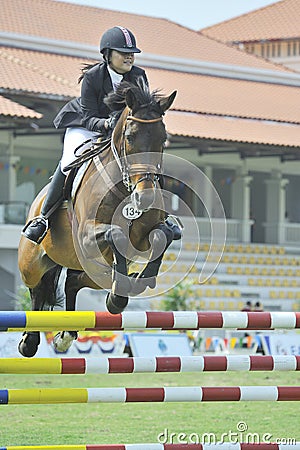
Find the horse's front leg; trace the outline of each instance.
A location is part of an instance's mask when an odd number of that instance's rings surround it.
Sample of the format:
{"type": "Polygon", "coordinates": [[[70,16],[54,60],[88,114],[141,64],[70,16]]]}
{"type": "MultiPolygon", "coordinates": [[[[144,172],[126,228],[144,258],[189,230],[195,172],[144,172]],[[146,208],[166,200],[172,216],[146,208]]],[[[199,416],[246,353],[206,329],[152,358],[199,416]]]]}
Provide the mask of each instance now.
{"type": "Polygon", "coordinates": [[[128,296],[131,286],[127,271],[127,264],[126,255],[128,244],[128,239],[120,227],[113,225],[105,234],[105,239],[113,253],[112,282],[112,288],[106,299],[106,305],[109,312],[113,314],[121,313],[126,307],[128,303],[128,296]]]}
{"type": "Polygon", "coordinates": [[[152,289],[156,287],[156,278],[159,272],[163,257],[167,249],[173,240],[173,232],[168,226],[163,223],[158,225],[150,232],[149,239],[151,246],[151,251],[149,261],[143,270],[140,274],[132,274],[131,286],[130,295],[135,296],[145,291],[144,290],[148,287],[152,289]]]}

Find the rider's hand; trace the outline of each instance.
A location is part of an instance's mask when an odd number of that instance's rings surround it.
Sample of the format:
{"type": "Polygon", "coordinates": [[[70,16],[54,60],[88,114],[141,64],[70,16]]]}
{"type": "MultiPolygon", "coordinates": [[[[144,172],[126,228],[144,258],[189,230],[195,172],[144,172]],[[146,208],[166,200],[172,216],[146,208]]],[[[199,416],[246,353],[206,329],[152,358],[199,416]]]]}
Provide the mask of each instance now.
{"type": "Polygon", "coordinates": [[[105,120],[104,125],[105,128],[107,132],[110,130],[112,130],[115,126],[115,118],[111,117],[109,117],[109,118],[105,120]]]}
{"type": "Polygon", "coordinates": [[[104,136],[109,135],[112,131],[115,125],[115,119],[111,117],[110,117],[106,119],[99,119],[98,125],[98,129],[99,133],[104,136]]]}

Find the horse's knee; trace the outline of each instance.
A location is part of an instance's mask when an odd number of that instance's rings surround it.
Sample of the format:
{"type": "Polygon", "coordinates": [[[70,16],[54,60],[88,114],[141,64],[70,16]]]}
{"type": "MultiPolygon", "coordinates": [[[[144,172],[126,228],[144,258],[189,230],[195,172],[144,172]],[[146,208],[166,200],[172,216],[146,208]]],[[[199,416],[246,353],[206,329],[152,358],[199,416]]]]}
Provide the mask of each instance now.
{"type": "Polygon", "coordinates": [[[114,251],[116,251],[123,254],[126,250],[128,243],[128,239],[122,229],[118,226],[113,226],[105,232],[105,239],[106,241],[112,249],[114,251]]]}
{"type": "Polygon", "coordinates": [[[101,253],[101,251],[107,246],[107,242],[105,236],[106,232],[112,226],[108,225],[102,224],[98,226],[87,227],[81,235],[80,240],[82,243],[81,245],[86,257],[90,258],[94,258],[99,256],[99,249],[101,253]]]}
{"type": "Polygon", "coordinates": [[[152,253],[152,260],[154,257],[154,259],[162,255],[173,240],[173,231],[166,226],[167,225],[161,224],[155,228],[150,232],[149,236],[149,240],[151,245],[152,253]]]}
{"type": "Polygon", "coordinates": [[[90,233],[85,234],[81,236],[82,247],[85,257],[92,259],[98,256],[99,254],[99,248],[97,240],[95,235],[90,233]]]}

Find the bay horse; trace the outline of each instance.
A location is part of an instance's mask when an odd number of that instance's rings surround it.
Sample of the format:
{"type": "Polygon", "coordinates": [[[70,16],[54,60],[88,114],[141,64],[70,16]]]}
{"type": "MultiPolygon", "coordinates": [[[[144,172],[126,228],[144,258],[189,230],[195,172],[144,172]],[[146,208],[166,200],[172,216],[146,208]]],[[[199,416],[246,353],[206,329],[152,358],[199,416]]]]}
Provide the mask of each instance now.
{"type": "MultiPolygon", "coordinates": [[[[128,304],[128,297],[138,295],[148,287],[154,288],[164,253],[173,239],[173,230],[166,225],[161,185],[158,181],[161,171],[164,144],[167,136],[163,118],[165,111],[171,107],[176,95],[176,91],[166,97],[155,91],[151,92],[146,84],[142,81],[135,85],[122,82],[117,92],[109,94],[105,100],[112,113],[112,117],[117,117],[111,137],[96,155],[87,162],[88,166],[73,197],[56,210],[50,218],[51,225],[43,241],[38,246],[25,237],[21,237],[18,255],[20,272],[23,282],[29,289],[32,302],[32,310],[51,309],[55,304],[58,279],[62,267],[68,268],[64,288],[66,300],[66,310],[71,311],[76,309],[76,297],[79,290],[85,287],[109,290],[105,304],[110,313],[115,314],[122,312],[128,304]],[[140,273],[128,273],[131,264],[138,255],[147,255],[145,266],[140,273]]],[[[24,332],[19,348],[20,353],[26,357],[34,357],[40,342],[39,332],[24,332]]],[[[66,351],[77,337],[77,331],[63,331],[57,334],[54,343],[58,352],[66,351]]],[[[37,196],[31,205],[28,220],[38,215],[47,189],[47,185],[37,196]]]]}

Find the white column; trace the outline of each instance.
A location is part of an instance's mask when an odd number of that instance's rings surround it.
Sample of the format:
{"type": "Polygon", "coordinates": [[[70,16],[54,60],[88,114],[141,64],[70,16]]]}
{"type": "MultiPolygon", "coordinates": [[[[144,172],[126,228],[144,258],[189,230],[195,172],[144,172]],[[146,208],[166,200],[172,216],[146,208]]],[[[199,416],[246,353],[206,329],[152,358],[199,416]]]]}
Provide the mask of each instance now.
{"type": "Polygon", "coordinates": [[[270,178],[265,181],[266,187],[266,212],[265,235],[265,240],[267,243],[282,244],[285,242],[285,238],[284,234],[285,228],[286,194],[286,187],[290,180],[282,178],[282,174],[278,171],[273,171],[270,178]]]}
{"type": "Polygon", "coordinates": [[[232,183],[231,192],[231,215],[232,219],[236,219],[240,221],[239,237],[242,242],[250,242],[251,238],[251,226],[249,217],[250,211],[250,184],[253,178],[243,171],[239,172],[241,173],[237,173],[235,181],[232,183]]]}
{"type": "Polygon", "coordinates": [[[0,192],[0,202],[4,202],[11,201],[15,200],[16,184],[17,184],[16,177],[16,171],[14,166],[20,161],[20,157],[14,155],[14,144],[15,140],[12,132],[8,136],[7,148],[5,152],[0,155],[0,162],[3,166],[1,171],[0,192]]]}
{"type": "Polygon", "coordinates": [[[213,216],[212,215],[213,209],[213,199],[214,195],[212,187],[213,179],[213,171],[212,166],[205,166],[203,170],[203,172],[206,176],[210,182],[205,182],[203,188],[204,189],[203,194],[204,203],[206,211],[209,217],[213,216]]]}
{"type": "Polygon", "coordinates": [[[190,187],[194,190],[193,199],[193,204],[192,204],[194,215],[197,217],[202,216],[206,216],[211,217],[213,209],[213,201],[214,195],[212,181],[212,173],[213,171],[211,166],[206,166],[201,169],[203,176],[195,176],[191,179],[189,179],[190,187]]]}
{"type": "Polygon", "coordinates": [[[16,182],[17,184],[16,177],[16,171],[14,165],[19,162],[20,158],[16,156],[2,155],[0,157],[0,162],[3,166],[3,169],[1,171],[1,177],[0,202],[12,201],[15,200],[16,182]]]}

